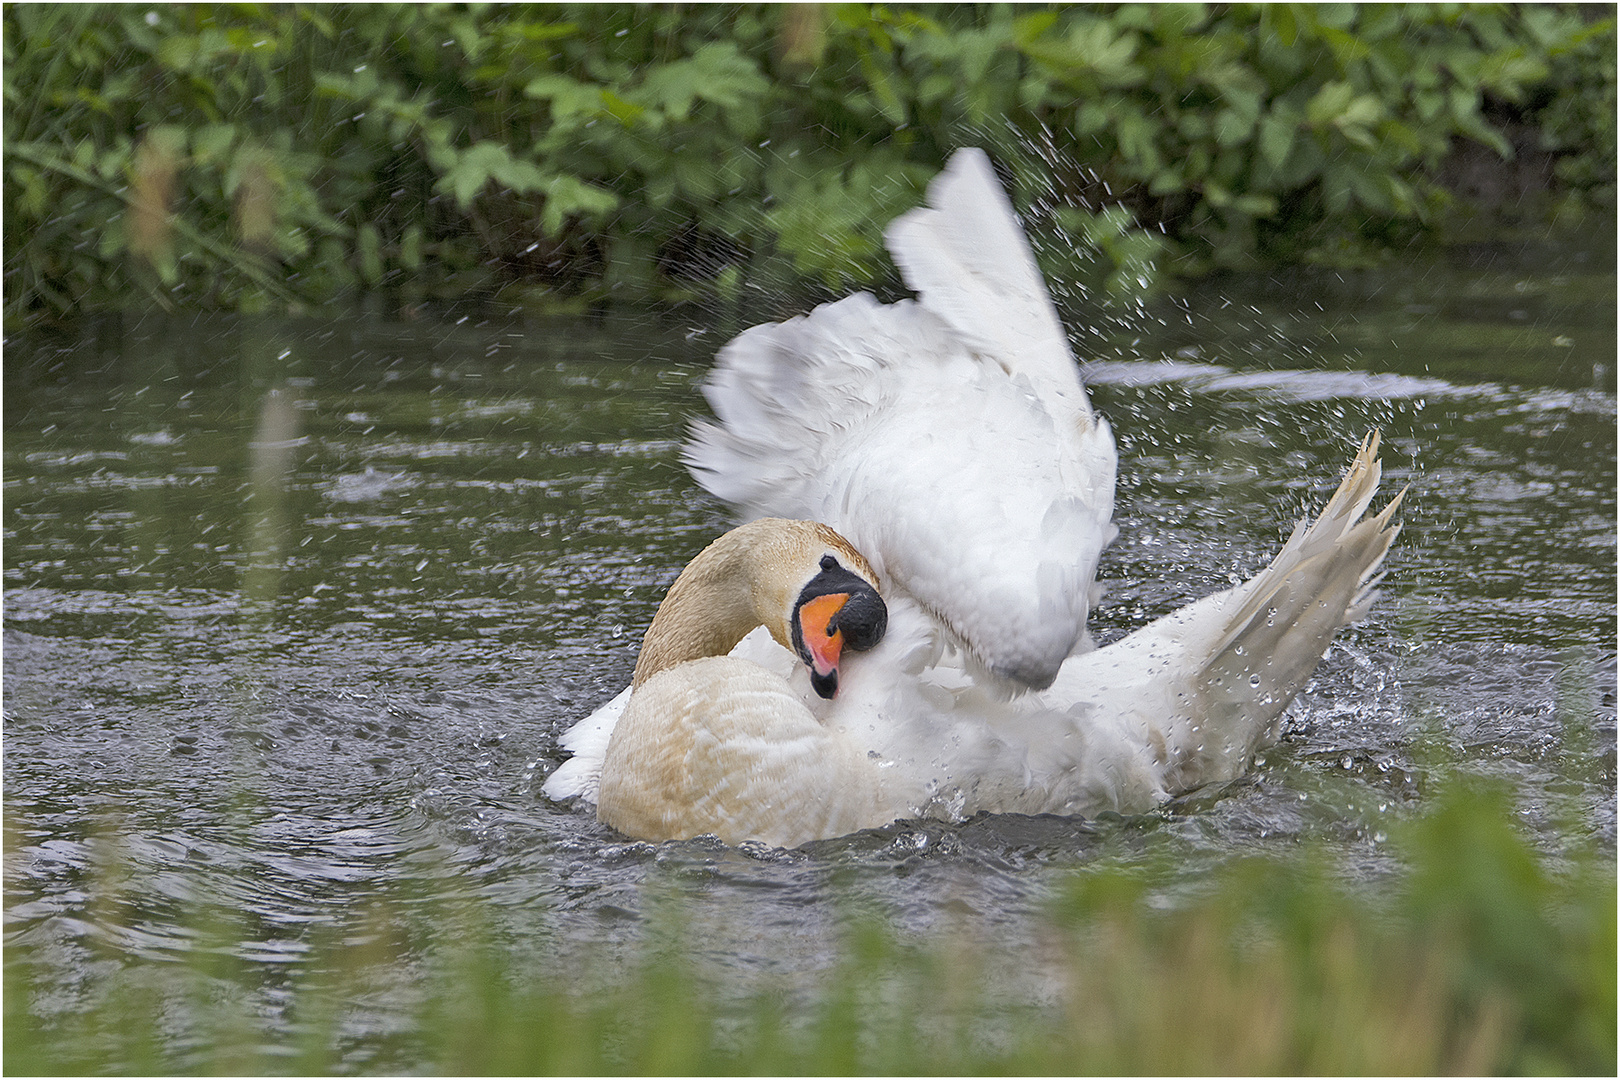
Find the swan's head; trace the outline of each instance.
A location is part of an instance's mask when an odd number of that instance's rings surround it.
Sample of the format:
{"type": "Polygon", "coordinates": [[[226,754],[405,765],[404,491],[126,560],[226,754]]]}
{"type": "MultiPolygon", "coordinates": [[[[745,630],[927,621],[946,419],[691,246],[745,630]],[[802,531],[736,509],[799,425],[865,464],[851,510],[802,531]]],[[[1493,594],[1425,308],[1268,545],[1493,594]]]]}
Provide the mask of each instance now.
{"type": "Polygon", "coordinates": [[[750,630],[763,624],[777,643],[792,652],[808,667],[815,692],[828,700],[837,693],[839,664],[845,649],[864,651],[880,643],[887,625],[887,608],[879,592],[877,575],[861,553],[834,530],[815,522],[767,518],[747,523],[721,536],[689,563],[671,587],[644,638],[632,684],[639,685],[658,672],[693,659],[727,654],[750,630]]]}
{"type": "Polygon", "coordinates": [[[872,582],[841,563],[837,554],[830,551],[821,554],[815,574],[798,593],[789,618],[791,647],[809,669],[813,688],[824,700],[834,698],[838,685],[838,665],[843,648],[864,652],[881,641],[887,626],[887,607],[872,582]]]}

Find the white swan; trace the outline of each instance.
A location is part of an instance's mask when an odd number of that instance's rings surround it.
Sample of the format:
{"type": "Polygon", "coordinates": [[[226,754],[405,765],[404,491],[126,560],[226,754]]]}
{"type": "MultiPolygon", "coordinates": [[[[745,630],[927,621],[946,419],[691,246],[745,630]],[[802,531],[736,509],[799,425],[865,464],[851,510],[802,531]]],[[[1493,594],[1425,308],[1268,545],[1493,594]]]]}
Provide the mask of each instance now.
{"type": "Polygon", "coordinates": [[[719,423],[696,423],[686,458],[696,480],[748,516],[813,519],[833,527],[868,557],[893,594],[912,598],[936,617],[980,674],[989,673],[1009,693],[1048,686],[1067,657],[1090,646],[1085,629],[1100,552],[1112,538],[1116,455],[1111,429],[1089,406],[1067,339],[1018,223],[981,150],[960,150],[929,188],[929,206],[905,214],[886,230],[887,245],[920,300],[882,306],[864,292],[816,309],[809,316],[747,330],[721,350],[704,390],[719,423]]]}
{"type": "Polygon", "coordinates": [[[711,833],[732,844],[751,839],[788,847],[914,816],[959,820],[980,811],[1081,814],[1144,811],[1170,796],[1242,774],[1256,750],[1275,739],[1277,719],[1314,670],[1336,629],[1366,613],[1381,563],[1399,529],[1391,523],[1400,495],[1374,517],[1364,517],[1380,479],[1376,433],[1367,438],[1340,487],[1313,524],[1303,520],[1269,566],[1245,584],[1195,602],[1107,647],[1069,659],[1050,688],[1007,700],[949,657],[949,633],[912,599],[897,595],[883,610],[863,586],[877,582],[862,558],[832,531],[809,523],[762,519],[722,536],[681,573],[648,630],[631,688],[564,736],[575,755],[547,780],[547,796],[595,801],[599,819],[632,836],[662,841],[711,833]],[[848,603],[854,641],[868,651],[843,663],[825,645],[848,603]]]}
{"type": "Polygon", "coordinates": [[[1380,480],[1376,433],[1364,443],[1343,484],[1314,524],[1300,526],[1269,567],[1246,584],[1189,605],[1103,650],[1090,650],[1085,628],[1099,553],[1110,538],[1116,455],[1110,429],[1090,408],[1062,331],[1020,229],[981,152],[965,149],[930,187],[930,207],[903,216],[888,231],[889,246],[921,301],[884,306],[861,293],[804,317],[747,331],[723,349],[705,390],[719,423],[697,425],[687,459],[700,483],[749,514],[811,518],[831,525],[868,559],[888,603],[888,637],[844,668],[833,701],[813,693],[812,675],[769,620],[732,649],[733,660],[775,672],[773,707],[792,737],[778,751],[753,717],[744,741],[752,770],[765,769],[797,810],[784,821],[769,787],[706,764],[700,770],[717,792],[751,791],[719,821],[685,820],[668,807],[656,828],[622,818],[614,806],[627,797],[664,799],[669,807],[706,797],[686,779],[683,796],[652,796],[642,789],[667,787],[669,770],[620,769],[621,718],[635,713],[641,736],[673,762],[687,745],[724,745],[734,722],[721,709],[683,707],[670,735],[635,685],[568,731],[561,744],[574,755],[547,780],[546,795],[597,802],[599,817],[634,835],[663,838],[713,831],[729,842],[753,837],[786,846],[912,815],[957,818],[977,812],[1139,812],[1174,794],[1241,774],[1340,626],[1366,612],[1379,565],[1399,529],[1389,524],[1400,496],[1374,518],[1362,520],[1380,480]],[[813,815],[801,807],[818,788],[826,800],[813,815]]]}

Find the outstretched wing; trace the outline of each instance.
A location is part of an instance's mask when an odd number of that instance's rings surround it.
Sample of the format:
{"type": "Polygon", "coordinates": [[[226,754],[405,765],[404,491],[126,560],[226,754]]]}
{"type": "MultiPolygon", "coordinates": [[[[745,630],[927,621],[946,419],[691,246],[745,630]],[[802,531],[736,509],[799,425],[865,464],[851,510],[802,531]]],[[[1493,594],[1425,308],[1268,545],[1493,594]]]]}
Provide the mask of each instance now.
{"type": "Polygon", "coordinates": [[[1015,690],[1048,684],[1064,658],[1083,646],[1099,553],[1111,539],[1116,457],[1111,431],[1089,408],[1060,325],[1018,225],[981,152],[962,151],[930,189],[931,206],[904,216],[890,229],[890,244],[922,300],[883,306],[864,293],[816,309],[811,315],[746,331],[722,350],[704,391],[718,421],[696,423],[685,458],[700,484],[750,517],[772,515],[816,519],[841,532],[871,560],[886,584],[915,596],[951,633],[976,666],[1015,690]]]}

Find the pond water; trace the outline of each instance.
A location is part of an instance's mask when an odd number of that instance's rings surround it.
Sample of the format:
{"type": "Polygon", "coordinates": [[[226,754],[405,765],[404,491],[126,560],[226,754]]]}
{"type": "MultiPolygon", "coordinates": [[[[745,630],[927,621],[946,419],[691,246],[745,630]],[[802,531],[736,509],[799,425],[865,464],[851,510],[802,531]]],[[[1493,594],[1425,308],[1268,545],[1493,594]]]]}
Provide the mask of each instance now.
{"type": "Polygon", "coordinates": [[[1382,598],[1367,622],[1341,635],[1252,776],[1137,818],[981,818],[958,825],[904,823],[790,852],[698,842],[632,843],[539,791],[560,758],[557,735],[627,683],[641,633],[676,571],[730,520],[682,471],[677,452],[709,359],[754,313],[537,320],[486,310],[415,321],[173,318],[10,337],[5,344],[4,655],[6,955],[34,960],[40,1010],[82,1009],[138,962],[174,962],[199,946],[198,910],[228,910],[234,986],[276,1039],[291,991],[331,957],[315,943],[401,940],[399,976],[355,1012],[351,1067],[407,1069],[386,1047],[406,1019],[419,969],[452,934],[433,905],[458,902],[535,978],[610,982],[673,903],[702,959],[740,990],[766,979],[806,985],[832,964],[848,911],[876,907],[905,934],[960,933],[1002,964],[1005,993],[1028,993],[1045,903],[1062,877],[1099,864],[1169,863],[1168,905],[1234,856],[1321,844],[1355,887],[1376,888],[1397,870],[1386,835],[1445,773],[1505,777],[1548,856],[1591,844],[1612,856],[1615,844],[1615,277],[1611,229],[1592,242],[1473,246],[1397,271],[1224,282],[1140,309],[1066,312],[1093,398],[1120,438],[1119,540],[1103,557],[1108,596],[1094,618],[1102,642],[1262,567],[1296,519],[1326,499],[1368,428],[1383,429],[1387,494],[1412,484],[1382,598]]]}

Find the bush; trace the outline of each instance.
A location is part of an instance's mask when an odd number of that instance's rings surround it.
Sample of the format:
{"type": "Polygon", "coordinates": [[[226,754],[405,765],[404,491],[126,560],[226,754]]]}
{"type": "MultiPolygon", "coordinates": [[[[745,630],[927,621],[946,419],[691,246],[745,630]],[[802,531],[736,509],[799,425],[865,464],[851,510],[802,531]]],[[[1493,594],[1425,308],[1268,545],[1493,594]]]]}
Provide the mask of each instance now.
{"type": "Polygon", "coordinates": [[[1510,154],[1499,107],[1536,131],[1564,189],[1609,206],[1614,185],[1614,19],[1587,20],[1575,6],[1133,5],[1111,8],[663,6],[23,6],[5,7],[5,316],[10,322],[141,303],[253,310],[325,303],[363,290],[388,289],[403,300],[509,291],[508,299],[727,296],[744,282],[805,280],[836,290],[883,275],[880,227],[911,204],[954,146],[984,143],[1009,167],[1035,226],[1066,231],[1102,253],[1102,285],[1138,289],[1156,258],[1181,273],[1281,261],[1364,261],[1436,224],[1446,200],[1435,171],[1459,139],[1510,154]]]}

